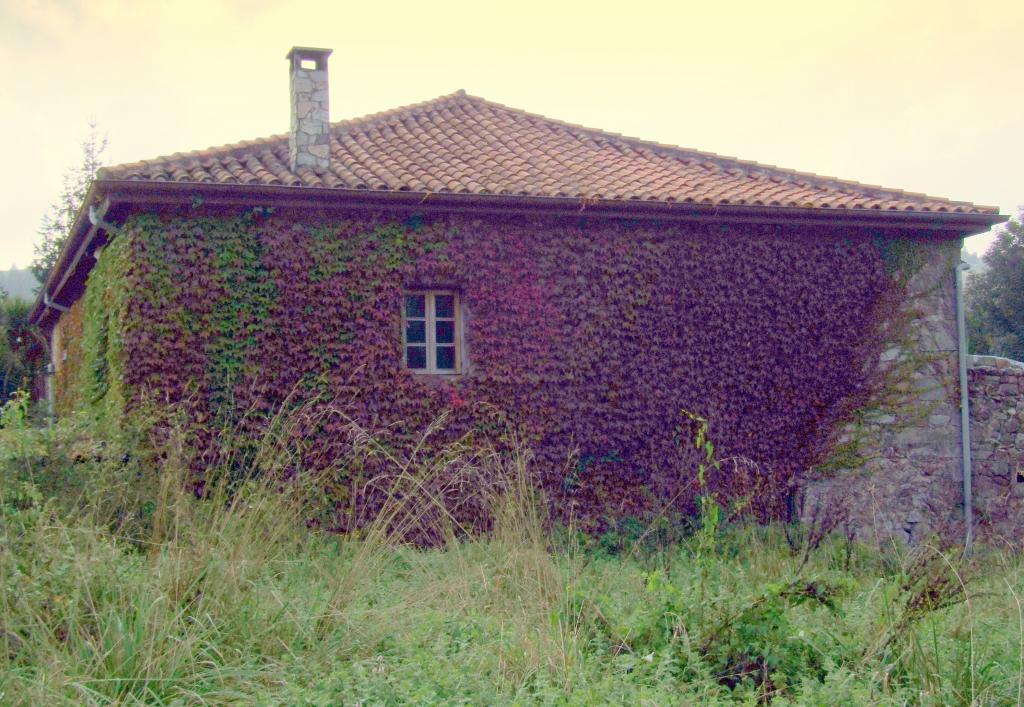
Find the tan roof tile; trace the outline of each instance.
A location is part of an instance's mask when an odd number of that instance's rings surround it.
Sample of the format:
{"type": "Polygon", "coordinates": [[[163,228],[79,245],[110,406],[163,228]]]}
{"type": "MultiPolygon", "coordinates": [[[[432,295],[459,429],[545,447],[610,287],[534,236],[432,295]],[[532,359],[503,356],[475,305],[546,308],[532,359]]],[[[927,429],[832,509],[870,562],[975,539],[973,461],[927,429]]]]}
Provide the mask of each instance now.
{"type": "Polygon", "coordinates": [[[290,170],[287,134],[107,168],[98,174],[101,180],[168,181],[199,184],[278,185],[355,190],[585,198],[589,201],[635,200],[674,203],[995,214],[998,209],[787,170],[622,136],[560,122],[470,96],[461,91],[429,101],[331,125],[331,169],[323,175],[302,167],[297,173],[290,170]]]}

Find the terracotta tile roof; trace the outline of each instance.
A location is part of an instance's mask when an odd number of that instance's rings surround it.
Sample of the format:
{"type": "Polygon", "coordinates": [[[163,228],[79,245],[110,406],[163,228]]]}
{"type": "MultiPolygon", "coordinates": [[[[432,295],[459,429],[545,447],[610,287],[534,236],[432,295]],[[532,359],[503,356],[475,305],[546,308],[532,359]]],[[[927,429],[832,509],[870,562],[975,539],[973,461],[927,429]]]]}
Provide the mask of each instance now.
{"type": "Polygon", "coordinates": [[[457,92],[433,100],[331,125],[331,169],[322,175],[305,168],[290,170],[287,134],[107,168],[100,171],[99,179],[262,186],[302,186],[356,190],[575,198],[593,200],[669,202],[713,205],[996,214],[998,209],[814,175],[641,140],[557,121],[457,92]]]}

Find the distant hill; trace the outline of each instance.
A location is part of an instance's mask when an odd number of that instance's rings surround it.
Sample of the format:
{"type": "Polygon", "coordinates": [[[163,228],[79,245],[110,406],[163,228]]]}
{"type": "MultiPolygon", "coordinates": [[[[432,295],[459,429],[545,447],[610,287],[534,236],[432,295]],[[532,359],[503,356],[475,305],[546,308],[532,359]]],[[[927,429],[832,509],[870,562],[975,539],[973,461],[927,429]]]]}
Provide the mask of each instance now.
{"type": "Polygon", "coordinates": [[[0,270],[0,287],[11,296],[31,301],[35,299],[37,288],[38,290],[38,282],[32,273],[28,268],[20,269],[12,268],[8,270],[0,270]]]}

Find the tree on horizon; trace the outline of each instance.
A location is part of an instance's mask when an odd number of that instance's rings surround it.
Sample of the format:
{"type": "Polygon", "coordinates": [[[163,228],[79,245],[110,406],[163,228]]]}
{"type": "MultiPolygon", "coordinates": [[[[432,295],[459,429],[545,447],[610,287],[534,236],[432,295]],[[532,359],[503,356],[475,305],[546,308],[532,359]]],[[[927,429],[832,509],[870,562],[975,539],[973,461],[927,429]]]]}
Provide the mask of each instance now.
{"type": "Polygon", "coordinates": [[[108,138],[99,136],[95,121],[90,121],[88,136],[81,142],[82,156],[81,163],[65,172],[63,176],[63,186],[57,199],[43,216],[37,234],[41,238],[34,248],[36,257],[29,266],[40,286],[45,282],[68,239],[78,213],[82,206],[98,170],[103,165],[103,156],[108,144],[108,138]]]}
{"type": "Polygon", "coordinates": [[[1024,209],[1001,228],[994,243],[982,258],[987,270],[970,277],[967,293],[971,349],[973,353],[986,353],[1024,361],[1024,209]]]}

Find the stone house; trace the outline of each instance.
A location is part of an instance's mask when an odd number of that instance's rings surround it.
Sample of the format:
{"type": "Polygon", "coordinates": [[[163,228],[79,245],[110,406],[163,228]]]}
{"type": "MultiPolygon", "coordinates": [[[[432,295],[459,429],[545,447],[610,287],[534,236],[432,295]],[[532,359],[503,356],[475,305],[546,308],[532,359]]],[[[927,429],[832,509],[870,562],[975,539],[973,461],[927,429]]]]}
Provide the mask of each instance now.
{"type": "Polygon", "coordinates": [[[685,443],[687,413],[707,418],[723,468],[712,483],[720,498],[744,498],[763,519],[784,515],[797,488],[815,503],[843,505],[865,533],[911,538],[960,519],[961,461],[955,272],[963,239],[1003,220],[997,209],[772,167],[589,129],[502,106],[461,92],[354,120],[329,123],[327,50],[295,48],[288,55],[292,124],[288,134],[102,169],[69,242],[35,304],[31,319],[49,336],[57,410],[100,403],[127,409],[143,397],[188,407],[192,422],[214,444],[218,425],[242,424],[232,410],[271,410],[294,390],[350,396],[356,417],[368,426],[421,425],[445,409],[467,430],[483,409],[499,409],[521,422],[535,450],[540,479],[559,508],[572,507],[602,528],[615,516],[642,515],[668,503],[693,501],[693,448],[685,443]]]}

